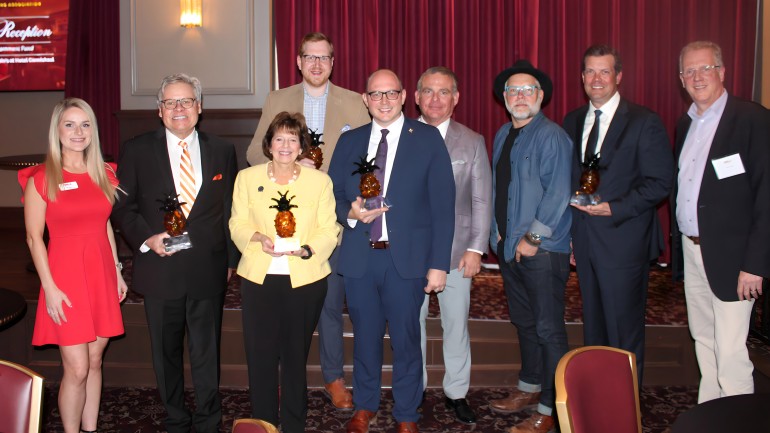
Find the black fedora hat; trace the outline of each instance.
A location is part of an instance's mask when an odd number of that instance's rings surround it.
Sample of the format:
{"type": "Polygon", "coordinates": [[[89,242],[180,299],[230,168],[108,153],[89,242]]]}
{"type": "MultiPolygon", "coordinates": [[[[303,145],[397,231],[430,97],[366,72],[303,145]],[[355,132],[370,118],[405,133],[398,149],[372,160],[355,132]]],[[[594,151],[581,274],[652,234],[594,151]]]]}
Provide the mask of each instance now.
{"type": "Polygon", "coordinates": [[[494,94],[501,102],[505,103],[503,95],[506,82],[512,75],[519,74],[527,74],[533,76],[539,83],[544,93],[544,97],[541,105],[544,106],[549,102],[552,95],[553,87],[552,81],[548,75],[542,71],[537,69],[526,59],[517,60],[514,65],[504,70],[495,78],[494,85],[494,94]]]}

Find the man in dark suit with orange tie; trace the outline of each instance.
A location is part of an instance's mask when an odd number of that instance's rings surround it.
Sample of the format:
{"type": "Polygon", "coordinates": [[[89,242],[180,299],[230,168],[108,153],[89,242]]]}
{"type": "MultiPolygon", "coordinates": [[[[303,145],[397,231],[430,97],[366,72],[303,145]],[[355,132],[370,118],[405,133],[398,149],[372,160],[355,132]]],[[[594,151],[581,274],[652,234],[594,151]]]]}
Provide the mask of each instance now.
{"type": "Polygon", "coordinates": [[[595,45],[587,49],[583,57],[582,80],[590,103],[565,116],[564,128],[575,143],[572,190],[578,190],[581,174],[588,161],[598,154],[600,182],[596,192],[601,200],[598,204],[573,205],[572,242],[583,303],[584,344],[611,346],[635,352],[640,382],[644,360],[646,295],[650,261],[657,258],[664,247],[664,239],[657,216],[656,206],[668,196],[672,186],[673,164],[670,143],[660,118],[654,113],[621,97],[618,90],[622,77],[622,64],[618,52],[606,45],[595,45]]]}
{"type": "Polygon", "coordinates": [[[393,351],[393,415],[398,423],[398,433],[416,433],[423,390],[419,316],[425,293],[443,291],[449,269],[454,226],[455,188],[449,153],[437,128],[406,117],[401,113],[406,94],[397,75],[389,70],[378,70],[369,77],[366,93],[362,95],[374,122],[343,134],[337,144],[329,172],[334,184],[338,221],[345,227],[338,271],[344,277],[348,308],[355,333],[353,384],[355,413],[347,428],[348,433],[365,433],[376,414],[380,401],[384,333],[387,326],[393,351]],[[359,188],[361,174],[351,175],[360,159],[373,160],[382,172],[376,173],[390,207],[365,210],[359,188]]]}
{"type": "Polygon", "coordinates": [[[228,226],[236,168],[234,145],[195,129],[201,110],[201,86],[198,78],[176,73],[163,79],[158,95],[158,109],[165,128],[133,138],[122,146],[117,171],[121,187],[128,196],[116,202],[111,218],[133,249],[134,260],[132,289],[144,295],[144,303],[151,340],[154,367],[161,399],[168,413],[165,423],[167,432],[189,433],[193,427],[196,432],[218,432],[221,416],[221,403],[219,393],[219,348],[224,294],[231,271],[238,265],[239,253],[230,239],[228,226]],[[164,213],[159,210],[161,198],[177,194],[187,204],[183,207],[192,248],[175,252],[166,251],[163,242],[169,235],[164,227],[164,213]],[[196,410],[193,415],[185,406],[183,352],[186,332],[191,369],[196,396],[196,410]]]}

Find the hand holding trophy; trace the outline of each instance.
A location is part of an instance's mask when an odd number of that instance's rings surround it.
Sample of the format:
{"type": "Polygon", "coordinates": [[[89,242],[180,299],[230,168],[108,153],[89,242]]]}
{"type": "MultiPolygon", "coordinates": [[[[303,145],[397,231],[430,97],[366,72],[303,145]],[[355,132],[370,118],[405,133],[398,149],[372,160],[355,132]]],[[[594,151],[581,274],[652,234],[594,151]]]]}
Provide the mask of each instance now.
{"type": "Polygon", "coordinates": [[[574,193],[570,200],[570,204],[581,206],[596,205],[601,202],[601,197],[595,193],[598,188],[600,180],[599,170],[600,154],[595,154],[587,159],[582,165],[583,169],[580,179],[580,185],[579,190],[574,193]]]}
{"type": "Polygon", "coordinates": [[[164,211],[164,227],[166,231],[171,237],[163,239],[166,252],[174,252],[186,249],[192,248],[193,246],[188,233],[185,230],[187,222],[186,218],[181,208],[184,202],[180,203],[178,200],[178,196],[172,193],[166,195],[164,199],[156,201],[163,203],[159,210],[164,211]]]}
{"type": "Polygon", "coordinates": [[[274,220],[277,236],[274,242],[274,251],[277,253],[296,251],[301,248],[299,239],[293,237],[296,230],[296,221],[291,209],[298,206],[290,203],[296,196],[287,199],[288,190],[282,194],[278,192],[280,198],[271,198],[277,204],[268,207],[276,209],[278,212],[274,220]]]}

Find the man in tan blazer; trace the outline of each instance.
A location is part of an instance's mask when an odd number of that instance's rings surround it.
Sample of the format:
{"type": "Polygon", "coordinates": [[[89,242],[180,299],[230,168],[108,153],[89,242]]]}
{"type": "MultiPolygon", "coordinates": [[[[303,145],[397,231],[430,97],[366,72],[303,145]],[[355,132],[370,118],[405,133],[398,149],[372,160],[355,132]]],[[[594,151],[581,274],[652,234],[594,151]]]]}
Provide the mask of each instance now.
{"type": "MultiPolygon", "coordinates": [[[[303,77],[302,82],[290,87],[270,92],[266,98],[256,132],[247,152],[247,160],[252,165],[268,162],[262,151],[262,141],[269,126],[276,114],[284,111],[304,113],[309,130],[322,134],[324,161],[320,169],[327,173],[332,154],[340,135],[347,130],[354,129],[370,122],[368,111],[358,93],[336,86],[329,81],[334,61],[334,51],[332,41],[323,33],[309,33],[302,38],[296,60],[303,77]]],[[[329,260],[332,270],[328,278],[328,290],[318,326],[321,367],[326,389],[334,406],[343,410],[353,410],[352,395],[346,388],[343,376],[344,350],[342,337],[344,289],[342,278],[336,272],[339,249],[336,249],[329,260]]],[[[299,161],[303,165],[314,168],[313,162],[306,158],[299,161]]]]}
{"type": "MultiPolygon", "coordinates": [[[[469,387],[471,367],[471,359],[468,326],[471,280],[480,270],[482,255],[487,252],[492,211],[491,198],[491,172],[488,154],[482,136],[450,118],[459,99],[456,76],[450,69],[443,67],[432,67],[425,71],[418,81],[415,98],[421,112],[420,120],[438,128],[443,137],[450,155],[456,188],[454,237],[452,244],[451,263],[445,290],[437,295],[441,311],[441,322],[443,330],[443,354],[445,369],[443,384],[447,407],[452,408],[458,421],[468,424],[476,423],[476,417],[465,398],[469,387]]],[[[428,313],[429,295],[426,295],[420,314],[423,358],[423,385],[427,387],[427,377],[425,369],[426,338],[425,324],[428,313]]]]}

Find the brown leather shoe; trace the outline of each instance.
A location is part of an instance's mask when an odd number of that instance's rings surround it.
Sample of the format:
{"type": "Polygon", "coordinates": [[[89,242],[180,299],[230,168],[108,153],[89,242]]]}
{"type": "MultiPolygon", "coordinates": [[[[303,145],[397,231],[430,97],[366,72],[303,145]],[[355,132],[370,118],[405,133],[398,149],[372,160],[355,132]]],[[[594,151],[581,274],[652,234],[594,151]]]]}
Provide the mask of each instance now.
{"type": "Polygon", "coordinates": [[[368,433],[371,423],[373,423],[376,416],[376,412],[374,412],[363,410],[357,410],[354,414],[352,419],[349,422],[347,426],[347,433],[368,433]]]}
{"type": "Polygon", "coordinates": [[[554,418],[551,416],[544,415],[537,412],[529,418],[521,422],[508,430],[508,433],[547,433],[553,430],[555,423],[554,418]]]}
{"type": "Polygon", "coordinates": [[[343,378],[340,378],[332,382],[324,385],[325,389],[333,405],[340,410],[352,410],[354,406],[352,400],[352,396],[349,390],[345,386],[345,382],[343,378]]]}
{"type": "Polygon", "coordinates": [[[397,432],[400,433],[419,433],[419,431],[415,422],[399,422],[397,432]]]}
{"type": "Polygon", "coordinates": [[[540,392],[532,393],[526,392],[516,389],[506,398],[491,400],[488,403],[491,410],[498,413],[508,414],[520,411],[526,408],[532,407],[537,405],[540,398],[540,392]]]}

